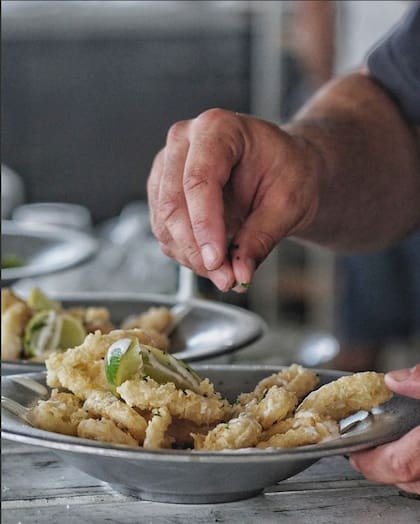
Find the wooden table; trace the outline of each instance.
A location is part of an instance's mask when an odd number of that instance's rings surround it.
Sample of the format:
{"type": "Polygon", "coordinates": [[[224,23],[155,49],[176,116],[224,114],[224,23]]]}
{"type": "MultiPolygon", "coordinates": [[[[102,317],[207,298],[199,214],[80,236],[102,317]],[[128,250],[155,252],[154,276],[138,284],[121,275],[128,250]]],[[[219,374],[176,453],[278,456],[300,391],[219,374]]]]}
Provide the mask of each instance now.
{"type": "Polygon", "coordinates": [[[332,457],[321,460],[303,472],[266,490],[262,495],[243,501],[222,504],[192,505],[165,504],[139,500],[122,495],[103,483],[62,462],[54,453],[44,448],[24,445],[2,440],[2,523],[27,524],[106,523],[179,524],[228,523],[255,524],[259,523],[322,524],[369,523],[392,524],[420,523],[420,501],[402,496],[396,488],[377,484],[367,481],[351,468],[344,457],[332,457]]]}

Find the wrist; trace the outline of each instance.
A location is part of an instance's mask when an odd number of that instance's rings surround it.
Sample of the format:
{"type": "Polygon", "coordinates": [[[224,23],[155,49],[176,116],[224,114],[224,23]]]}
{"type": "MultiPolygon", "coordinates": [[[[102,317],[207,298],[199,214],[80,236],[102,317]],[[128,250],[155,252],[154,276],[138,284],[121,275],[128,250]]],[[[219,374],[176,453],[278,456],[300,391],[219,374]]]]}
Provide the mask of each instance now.
{"type": "Polygon", "coordinates": [[[311,135],[306,125],[298,124],[293,123],[283,127],[293,141],[301,159],[301,164],[303,187],[303,192],[307,194],[307,199],[306,210],[294,228],[289,232],[288,236],[294,236],[311,240],[312,232],[316,230],[317,219],[321,210],[322,203],[322,197],[328,184],[328,168],[327,161],[321,146],[311,135]],[[305,191],[305,187],[309,189],[305,191]]]}

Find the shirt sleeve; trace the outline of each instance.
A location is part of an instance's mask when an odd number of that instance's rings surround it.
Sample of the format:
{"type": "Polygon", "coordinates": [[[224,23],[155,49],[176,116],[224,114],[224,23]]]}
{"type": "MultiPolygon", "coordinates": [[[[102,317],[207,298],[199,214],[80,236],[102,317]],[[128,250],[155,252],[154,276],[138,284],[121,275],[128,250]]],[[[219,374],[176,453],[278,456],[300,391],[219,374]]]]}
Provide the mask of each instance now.
{"type": "Polygon", "coordinates": [[[372,77],[386,90],[399,106],[403,114],[408,121],[415,124],[420,124],[420,3],[415,1],[416,5],[412,7],[399,25],[375,47],[368,57],[367,63],[368,69],[372,77]]]}

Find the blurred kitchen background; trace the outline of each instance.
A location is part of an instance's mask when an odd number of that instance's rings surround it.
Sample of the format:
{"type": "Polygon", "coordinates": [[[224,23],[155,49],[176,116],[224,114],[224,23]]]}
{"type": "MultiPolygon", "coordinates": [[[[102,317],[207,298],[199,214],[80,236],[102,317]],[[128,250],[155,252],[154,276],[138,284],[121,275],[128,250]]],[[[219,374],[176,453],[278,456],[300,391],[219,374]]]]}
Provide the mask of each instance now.
{"type": "MultiPolygon", "coordinates": [[[[408,1],[170,1],[2,1],[2,218],[59,223],[89,231],[101,240],[100,256],[85,266],[59,274],[15,285],[22,291],[36,283],[48,291],[96,290],[175,293],[178,287],[178,267],[161,253],[150,231],[146,198],[146,181],[154,155],[163,146],[168,128],[176,121],[192,118],[211,106],[252,114],[281,124],[319,87],[333,76],[359,67],[374,43],[392,27],[410,6],[408,1]],[[59,203],[60,207],[36,208],[34,203],[59,203]]],[[[200,278],[197,291],[201,297],[232,303],[259,313],[271,328],[264,340],[228,358],[231,362],[250,360],[269,363],[302,362],[309,365],[327,365],[339,347],[337,332],[348,308],[341,293],[342,267],[334,255],[317,247],[284,241],[259,270],[247,295],[222,294],[200,278]]],[[[387,334],[383,343],[380,332],[377,340],[367,341],[366,346],[383,346],[375,367],[382,369],[411,365],[419,359],[420,343],[416,337],[387,334]]]]}

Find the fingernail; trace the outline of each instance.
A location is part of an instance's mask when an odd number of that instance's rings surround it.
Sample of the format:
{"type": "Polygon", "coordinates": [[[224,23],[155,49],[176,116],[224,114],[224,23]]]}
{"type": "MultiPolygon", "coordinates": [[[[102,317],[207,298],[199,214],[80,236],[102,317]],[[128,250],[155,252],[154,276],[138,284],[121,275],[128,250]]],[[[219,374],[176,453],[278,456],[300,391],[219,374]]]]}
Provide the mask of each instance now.
{"type": "Polygon", "coordinates": [[[402,382],[406,380],[411,376],[412,370],[410,369],[402,369],[398,370],[392,371],[386,374],[386,376],[397,382],[402,382]]]}
{"type": "Polygon", "coordinates": [[[211,278],[213,282],[220,290],[224,291],[228,291],[231,287],[231,275],[227,273],[224,269],[220,269],[212,274],[211,278]]]}
{"type": "Polygon", "coordinates": [[[245,258],[241,260],[237,259],[233,261],[236,280],[235,286],[238,285],[242,285],[244,288],[249,287],[255,268],[255,262],[251,259],[245,259],[245,258]]]}
{"type": "Polygon", "coordinates": [[[207,270],[214,270],[216,267],[218,253],[216,249],[213,245],[209,244],[205,244],[201,249],[201,253],[203,260],[204,266],[205,266],[207,270]]]}

